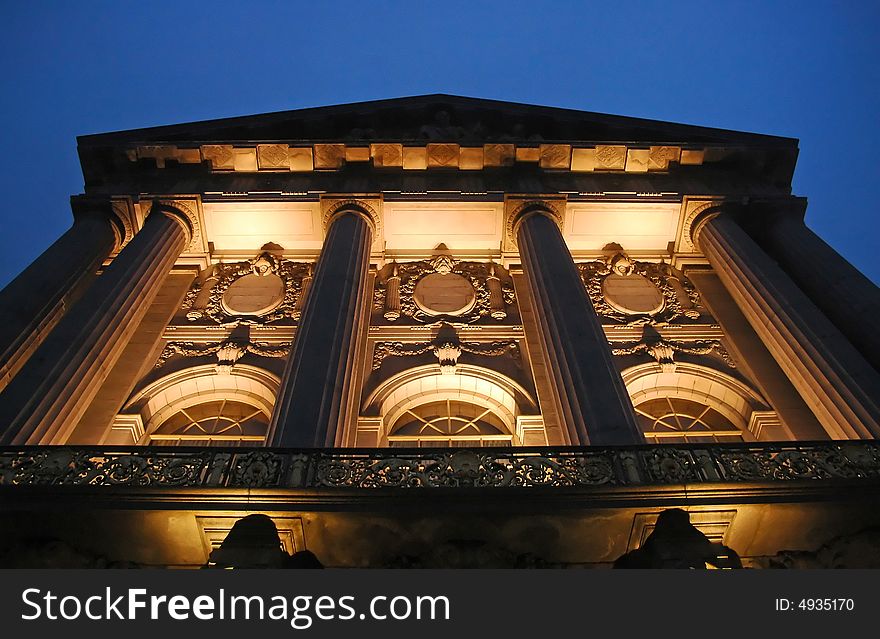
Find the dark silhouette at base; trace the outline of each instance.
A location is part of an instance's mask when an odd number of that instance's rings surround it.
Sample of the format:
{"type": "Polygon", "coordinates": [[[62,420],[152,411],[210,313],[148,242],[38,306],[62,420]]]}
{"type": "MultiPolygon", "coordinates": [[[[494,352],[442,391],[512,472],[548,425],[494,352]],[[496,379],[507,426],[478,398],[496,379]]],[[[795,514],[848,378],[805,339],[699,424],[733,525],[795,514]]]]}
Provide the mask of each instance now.
{"type": "Polygon", "coordinates": [[[267,515],[253,514],[237,520],[219,548],[211,551],[206,568],[269,568],[292,569],[317,569],[325,567],[312,552],[307,550],[299,551],[291,555],[284,550],[274,523],[267,515]]]}
{"type": "Polygon", "coordinates": [[[623,555],[615,561],[614,568],[640,569],[703,569],[712,568],[723,569],[742,568],[742,564],[737,553],[730,548],[718,543],[713,543],[690,522],[689,513],[680,509],[669,509],[660,513],[653,532],[647,538],[641,548],[634,550],[623,555]]]}

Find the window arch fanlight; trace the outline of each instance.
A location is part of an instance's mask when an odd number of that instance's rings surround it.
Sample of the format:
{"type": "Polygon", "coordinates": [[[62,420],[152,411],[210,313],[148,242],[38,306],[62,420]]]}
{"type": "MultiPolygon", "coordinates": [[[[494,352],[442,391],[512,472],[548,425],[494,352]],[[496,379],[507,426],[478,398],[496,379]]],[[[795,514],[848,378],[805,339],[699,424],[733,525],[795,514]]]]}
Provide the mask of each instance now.
{"type": "Polygon", "coordinates": [[[139,412],[144,424],[144,434],[139,443],[143,445],[244,446],[263,446],[270,437],[269,426],[273,407],[280,381],[277,377],[259,368],[238,364],[231,374],[218,374],[214,365],[206,365],[178,371],[157,381],[140,391],[129,403],[126,412],[139,412]]]}
{"type": "Polygon", "coordinates": [[[663,372],[657,363],[638,365],[625,370],[622,375],[647,441],[651,443],[728,442],[755,441],[755,437],[752,431],[768,413],[766,405],[754,391],[740,381],[713,369],[689,363],[678,363],[674,372],[663,372]]]}
{"type": "Polygon", "coordinates": [[[388,380],[372,393],[367,402],[367,409],[379,413],[383,427],[380,444],[395,447],[454,447],[503,446],[518,445],[517,418],[520,413],[517,396],[527,397],[526,392],[513,381],[496,372],[474,366],[459,365],[454,375],[442,375],[436,366],[427,366],[410,369],[388,380]]]}

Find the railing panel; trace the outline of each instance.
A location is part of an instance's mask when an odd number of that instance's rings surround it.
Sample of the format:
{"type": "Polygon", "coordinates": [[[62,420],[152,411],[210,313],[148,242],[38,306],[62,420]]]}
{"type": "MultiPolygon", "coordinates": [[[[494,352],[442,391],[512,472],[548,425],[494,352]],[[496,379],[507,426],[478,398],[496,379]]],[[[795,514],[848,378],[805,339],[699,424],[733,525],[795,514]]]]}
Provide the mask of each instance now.
{"type": "Polygon", "coordinates": [[[275,449],[135,447],[109,448],[87,447],[0,447],[0,486],[102,486],[161,487],[370,489],[582,487],[754,482],[759,483],[799,480],[850,480],[880,478],[880,442],[837,442],[775,443],[716,445],[657,445],[622,447],[435,449],[275,449]]]}

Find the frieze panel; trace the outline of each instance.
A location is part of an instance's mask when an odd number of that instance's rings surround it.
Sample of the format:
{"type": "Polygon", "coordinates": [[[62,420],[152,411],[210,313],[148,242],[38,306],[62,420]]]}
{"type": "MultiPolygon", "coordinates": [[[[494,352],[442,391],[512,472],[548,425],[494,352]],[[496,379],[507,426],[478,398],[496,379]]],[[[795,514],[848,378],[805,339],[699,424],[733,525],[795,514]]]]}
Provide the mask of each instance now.
{"type": "Polygon", "coordinates": [[[606,258],[578,265],[579,272],[595,309],[600,316],[616,323],[633,326],[663,324],[686,320],[695,321],[700,319],[704,312],[697,290],[686,276],[665,262],[655,263],[632,260],[624,252],[618,252],[606,258]]]}

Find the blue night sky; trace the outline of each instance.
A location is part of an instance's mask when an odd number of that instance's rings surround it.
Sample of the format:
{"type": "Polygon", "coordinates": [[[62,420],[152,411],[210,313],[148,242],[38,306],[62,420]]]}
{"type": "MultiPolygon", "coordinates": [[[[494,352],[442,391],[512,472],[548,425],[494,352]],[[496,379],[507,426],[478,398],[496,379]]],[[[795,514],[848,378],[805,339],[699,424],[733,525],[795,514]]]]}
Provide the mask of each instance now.
{"type": "Polygon", "coordinates": [[[795,193],[809,197],[808,224],[876,282],[880,280],[876,190],[880,181],[880,36],[880,2],[684,2],[402,2],[98,2],[4,2],[0,10],[3,127],[0,172],[4,200],[0,217],[0,286],[4,285],[70,226],[69,195],[83,190],[75,143],[76,135],[305,107],[438,92],[549,105],[800,138],[800,157],[794,183],[795,193]]]}

